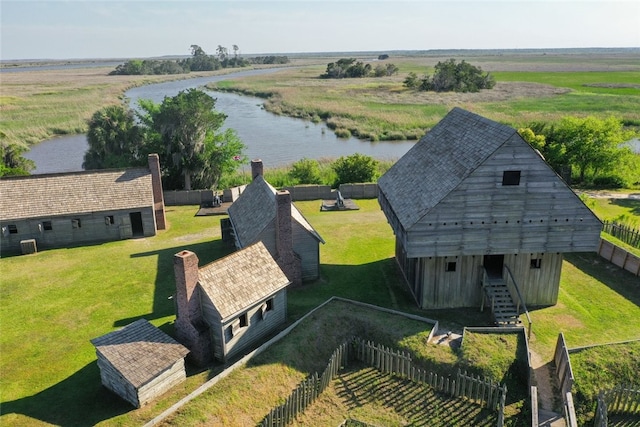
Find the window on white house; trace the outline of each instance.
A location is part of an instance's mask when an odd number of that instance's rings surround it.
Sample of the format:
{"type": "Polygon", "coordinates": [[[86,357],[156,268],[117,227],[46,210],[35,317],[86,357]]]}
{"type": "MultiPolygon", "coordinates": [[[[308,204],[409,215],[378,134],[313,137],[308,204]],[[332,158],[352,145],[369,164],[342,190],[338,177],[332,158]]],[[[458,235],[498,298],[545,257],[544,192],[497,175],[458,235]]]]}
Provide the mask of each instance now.
{"type": "Polygon", "coordinates": [[[247,327],[249,323],[248,321],[248,317],[247,313],[243,313],[245,314],[240,315],[239,320],[239,327],[247,327]]]}
{"type": "Polygon", "coordinates": [[[517,170],[512,170],[510,171],[504,171],[503,174],[502,185],[505,186],[518,186],[520,183],[521,171],[517,170]]]}
{"type": "Polygon", "coordinates": [[[274,307],[274,300],[275,299],[271,298],[265,302],[261,307],[261,316],[264,320],[268,314],[268,312],[273,311],[274,307]]]}

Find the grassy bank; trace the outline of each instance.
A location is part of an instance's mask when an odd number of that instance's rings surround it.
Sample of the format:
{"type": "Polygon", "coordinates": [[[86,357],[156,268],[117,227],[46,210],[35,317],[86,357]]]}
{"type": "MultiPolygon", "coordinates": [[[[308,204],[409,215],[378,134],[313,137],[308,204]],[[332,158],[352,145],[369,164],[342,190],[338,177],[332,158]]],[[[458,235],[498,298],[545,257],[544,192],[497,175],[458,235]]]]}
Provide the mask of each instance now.
{"type": "Polygon", "coordinates": [[[29,145],[59,135],[83,133],[87,131],[87,121],[94,112],[107,105],[122,102],[124,94],[130,88],[151,83],[229,73],[228,70],[192,73],[183,75],[123,76],[108,75],[114,67],[96,67],[34,71],[5,72],[0,75],[2,87],[0,98],[0,129],[3,143],[29,145]]]}
{"type": "MultiPolygon", "coordinates": [[[[184,248],[196,252],[203,265],[227,253],[220,240],[219,217],[195,217],[196,207],[169,207],[167,214],[170,227],[153,238],[128,240],[76,248],[46,250],[34,255],[0,258],[1,286],[0,383],[2,398],[0,424],[26,426],[51,424],[64,425],[141,425],[220,371],[191,372],[188,380],[148,406],[136,411],[101,386],[94,349],[88,341],[142,317],[169,333],[173,333],[173,302],[167,298],[174,292],[172,256],[184,248]]],[[[320,212],[320,201],[296,203],[327,243],[321,246],[321,280],[289,293],[289,321],[296,319],[333,295],[340,296],[413,313],[439,320],[444,328],[459,330],[464,326],[481,326],[489,323],[489,315],[476,309],[422,311],[417,309],[399,274],[394,259],[394,236],[375,200],[357,200],[360,211],[320,212]]],[[[615,268],[595,256],[571,255],[564,263],[559,300],[556,306],[536,309],[532,313],[534,323],[532,346],[546,360],[550,360],[558,333],[564,332],[570,347],[640,337],[640,288],[637,277],[615,268]]],[[[295,384],[311,366],[298,370],[277,362],[277,355],[272,360],[263,362],[274,370],[262,371],[261,378],[284,377],[295,384]]],[[[423,354],[424,363],[435,368],[456,363],[457,355],[437,346],[423,354]]],[[[246,399],[254,383],[243,389],[232,382],[220,392],[231,398],[246,399]]],[[[408,332],[398,345],[424,347],[422,335],[408,332]]],[[[186,407],[182,413],[189,424],[200,424],[200,409],[186,407]]],[[[262,401],[255,405],[243,404],[252,420],[265,415],[262,401]]],[[[205,411],[212,411],[226,401],[209,399],[205,411]]],[[[323,342],[321,333],[312,343],[319,345],[323,342]]],[[[329,324],[329,331],[338,330],[337,326],[329,324]]],[[[371,326],[370,333],[383,334],[371,326]]],[[[298,358],[284,352],[281,357],[298,358]]],[[[334,344],[327,338],[327,348],[334,344]]],[[[312,363],[327,363],[324,359],[312,363]]]]}
{"type": "Polygon", "coordinates": [[[596,56],[588,58],[583,56],[523,57],[505,55],[501,57],[463,57],[470,63],[479,65],[493,74],[498,82],[495,88],[477,93],[441,93],[417,92],[404,88],[402,82],[409,72],[420,74],[431,73],[436,62],[448,58],[428,57],[401,57],[388,59],[401,69],[397,76],[380,78],[344,79],[319,79],[327,65],[287,70],[272,75],[229,80],[213,84],[210,88],[237,92],[267,98],[266,107],[270,112],[316,121],[325,121],[329,127],[342,133],[372,140],[415,139],[421,136],[455,106],[469,109],[488,118],[519,127],[535,121],[554,122],[568,115],[580,116],[593,115],[603,117],[614,116],[638,125],[637,106],[640,100],[640,67],[627,57],[610,58],[609,69],[596,56]]]}

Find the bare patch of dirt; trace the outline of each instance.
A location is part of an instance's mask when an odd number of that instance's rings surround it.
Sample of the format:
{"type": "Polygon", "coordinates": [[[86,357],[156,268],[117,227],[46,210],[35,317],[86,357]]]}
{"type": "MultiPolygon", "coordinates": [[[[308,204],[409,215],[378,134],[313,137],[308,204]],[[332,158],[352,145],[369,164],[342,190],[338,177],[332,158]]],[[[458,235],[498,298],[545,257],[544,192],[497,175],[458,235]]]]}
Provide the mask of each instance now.
{"type": "Polygon", "coordinates": [[[570,89],[557,87],[543,84],[527,82],[497,82],[494,88],[490,90],[482,90],[478,92],[472,93],[444,92],[446,93],[405,91],[406,92],[388,92],[384,93],[384,101],[401,104],[435,104],[448,105],[455,104],[459,105],[467,103],[500,102],[523,98],[537,98],[550,97],[563,94],[570,92],[570,89]]]}

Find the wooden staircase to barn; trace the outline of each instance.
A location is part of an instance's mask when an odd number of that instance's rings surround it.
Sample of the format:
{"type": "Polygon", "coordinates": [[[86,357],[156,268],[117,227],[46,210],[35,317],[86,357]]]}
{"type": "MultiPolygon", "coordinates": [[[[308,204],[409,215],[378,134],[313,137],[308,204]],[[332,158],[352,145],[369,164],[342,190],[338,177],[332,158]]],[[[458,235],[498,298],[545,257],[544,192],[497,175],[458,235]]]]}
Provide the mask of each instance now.
{"type": "Polygon", "coordinates": [[[522,323],[519,317],[518,309],[503,278],[489,278],[484,284],[485,297],[491,309],[494,321],[497,326],[521,326],[522,323]]]}
{"type": "Polygon", "coordinates": [[[518,286],[511,272],[505,264],[501,269],[489,272],[485,267],[483,270],[481,284],[483,290],[483,294],[481,306],[481,312],[487,304],[490,307],[495,324],[500,327],[509,327],[524,326],[519,315],[524,314],[528,323],[527,337],[530,338],[532,326],[532,322],[518,286]]]}

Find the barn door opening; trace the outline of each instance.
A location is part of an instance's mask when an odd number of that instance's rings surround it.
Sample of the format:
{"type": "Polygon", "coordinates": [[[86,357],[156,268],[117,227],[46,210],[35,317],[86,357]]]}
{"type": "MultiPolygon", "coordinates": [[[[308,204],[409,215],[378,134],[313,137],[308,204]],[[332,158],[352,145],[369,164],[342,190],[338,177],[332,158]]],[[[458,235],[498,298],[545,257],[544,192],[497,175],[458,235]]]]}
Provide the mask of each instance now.
{"type": "Polygon", "coordinates": [[[490,278],[498,278],[502,277],[502,274],[504,262],[504,255],[485,255],[484,257],[483,264],[490,278]]]}
{"type": "Polygon", "coordinates": [[[142,216],[141,212],[131,212],[129,215],[130,217],[133,237],[139,237],[144,236],[144,232],[143,225],[142,216]]]}

